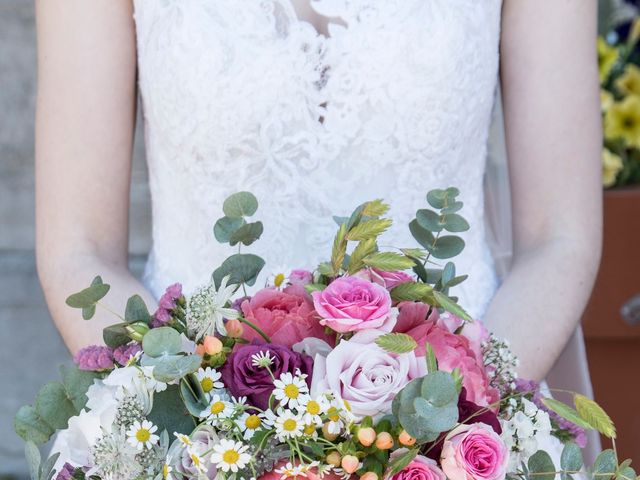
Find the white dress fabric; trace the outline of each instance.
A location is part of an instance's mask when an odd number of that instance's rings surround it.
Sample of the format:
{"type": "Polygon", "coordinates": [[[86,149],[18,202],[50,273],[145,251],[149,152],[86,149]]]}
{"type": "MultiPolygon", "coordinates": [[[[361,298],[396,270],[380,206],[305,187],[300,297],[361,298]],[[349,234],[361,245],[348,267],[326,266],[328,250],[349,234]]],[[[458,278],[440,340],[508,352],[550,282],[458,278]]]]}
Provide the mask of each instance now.
{"type": "Polygon", "coordinates": [[[459,187],[465,206],[462,212],[473,227],[462,235],[468,245],[456,262],[459,271],[471,277],[455,291],[472,315],[481,317],[497,286],[496,274],[485,236],[483,187],[488,135],[498,76],[501,0],[310,0],[316,13],[333,19],[326,37],[296,15],[292,0],[135,0],[139,68],[153,209],[153,247],[144,282],[158,296],[168,284],[178,281],[189,291],[209,280],[211,272],[236,249],[216,243],[211,230],[216,219],[222,216],[221,202],[231,193],[245,189],[257,195],[261,206],[256,217],[266,224],[262,239],[245,249],[266,258],[266,272],[282,266],[311,269],[328,257],[336,227],[331,215],[347,215],[361,202],[381,197],[390,203],[395,224],[381,242],[384,246],[416,247],[407,226],[417,209],[426,207],[425,193],[433,188],[459,187]]]}

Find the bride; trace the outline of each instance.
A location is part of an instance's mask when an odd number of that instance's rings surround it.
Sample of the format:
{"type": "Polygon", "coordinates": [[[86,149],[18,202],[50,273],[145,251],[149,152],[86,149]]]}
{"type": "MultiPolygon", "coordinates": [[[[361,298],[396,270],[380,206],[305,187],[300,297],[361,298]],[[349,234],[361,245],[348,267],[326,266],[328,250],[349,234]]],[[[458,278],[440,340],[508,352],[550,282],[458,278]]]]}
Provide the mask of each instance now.
{"type": "Polygon", "coordinates": [[[169,283],[181,281],[187,291],[207,281],[212,270],[231,252],[214,241],[212,227],[226,195],[248,189],[258,196],[267,231],[251,249],[275,265],[315,266],[335,230],[331,214],[343,215],[363,201],[381,197],[390,202],[396,223],[385,244],[413,246],[406,224],[430,189],[458,186],[472,228],[466,235],[467,248],[456,264],[471,277],[455,292],[470,312],[501,337],[508,338],[521,361],[520,375],[539,380],[546,376],[576,328],[591,289],[599,261],[601,227],[599,87],[595,54],[596,1],[579,0],[94,0],[42,0],[38,2],[39,86],[37,112],[37,248],[39,273],[54,320],[71,351],[101,340],[101,329],[112,320],[107,316],[83,323],[63,302],[69,293],[83,288],[97,272],[112,286],[111,301],[123,304],[128,296],[143,291],[150,306],[169,283]],[[500,283],[486,234],[483,185],[491,114],[499,82],[502,90],[512,201],[513,263],[500,283]],[[127,270],[129,187],[137,87],[141,95],[153,207],[153,246],[142,285],[127,270]]]}

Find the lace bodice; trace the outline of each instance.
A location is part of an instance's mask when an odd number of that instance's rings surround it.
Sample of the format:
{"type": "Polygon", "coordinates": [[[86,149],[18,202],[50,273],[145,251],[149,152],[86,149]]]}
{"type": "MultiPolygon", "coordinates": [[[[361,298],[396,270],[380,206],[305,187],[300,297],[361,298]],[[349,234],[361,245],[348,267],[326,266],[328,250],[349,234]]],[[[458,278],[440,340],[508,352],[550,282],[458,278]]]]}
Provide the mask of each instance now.
{"type": "Polygon", "coordinates": [[[384,237],[383,245],[416,246],[406,226],[417,210],[425,206],[425,193],[432,188],[458,186],[465,205],[463,212],[473,226],[464,236],[468,246],[456,265],[471,278],[456,291],[473,314],[481,316],[495,289],[495,276],[484,232],[483,180],[488,132],[497,78],[501,0],[311,0],[316,13],[341,20],[340,24],[330,24],[328,36],[318,34],[312,25],[297,18],[291,0],[135,0],[139,67],[153,208],[153,247],[145,275],[148,286],[158,295],[169,282],[182,281],[187,291],[208,280],[211,273],[233,250],[214,241],[212,225],[222,214],[222,199],[238,190],[251,190],[261,200],[258,216],[266,224],[262,239],[247,249],[265,257],[268,271],[280,266],[313,267],[328,256],[336,227],[331,215],[346,215],[364,200],[383,198],[391,203],[395,225],[384,237]]]}

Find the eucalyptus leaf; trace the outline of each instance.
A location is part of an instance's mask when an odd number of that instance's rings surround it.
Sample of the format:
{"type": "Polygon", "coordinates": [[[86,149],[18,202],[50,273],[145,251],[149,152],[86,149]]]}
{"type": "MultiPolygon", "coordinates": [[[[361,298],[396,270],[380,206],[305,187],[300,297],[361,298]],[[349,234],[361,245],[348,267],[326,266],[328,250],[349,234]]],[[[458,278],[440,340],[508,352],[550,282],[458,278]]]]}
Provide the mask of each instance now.
{"type": "Polygon", "coordinates": [[[249,246],[261,237],[264,229],[262,222],[258,221],[253,223],[248,223],[242,226],[232,233],[229,240],[229,245],[234,246],[239,243],[249,246]]]}
{"type": "Polygon", "coordinates": [[[44,385],[37,394],[35,401],[35,408],[40,418],[41,418],[54,429],[58,430],[67,428],[69,419],[78,413],[72,402],[68,396],[63,385],[56,382],[51,382],[44,385]]]}
{"type": "Polygon", "coordinates": [[[100,375],[94,372],[81,370],[75,366],[62,366],[60,369],[63,384],[67,397],[72,403],[78,414],[86,405],[88,399],[86,394],[89,388],[96,380],[100,378],[100,375]]]}
{"type": "Polygon", "coordinates": [[[80,308],[82,309],[92,307],[107,294],[110,288],[109,284],[104,284],[100,276],[96,276],[93,280],[90,286],[77,293],[70,295],[66,300],[67,305],[73,308],[80,308]]]}
{"type": "Polygon", "coordinates": [[[151,322],[151,316],[143,299],[138,295],[132,295],[127,301],[125,312],[125,320],[130,323],[135,322],[143,322],[147,323],[147,324],[151,322]]]}
{"type": "Polygon", "coordinates": [[[200,383],[194,374],[188,374],[180,382],[180,392],[185,405],[190,414],[198,418],[202,412],[208,407],[207,399],[204,391],[200,383]]]}
{"type": "Polygon", "coordinates": [[[441,214],[449,214],[457,212],[463,208],[463,202],[458,201],[448,202],[447,206],[441,209],[441,214]]]}
{"type": "Polygon", "coordinates": [[[596,458],[592,470],[598,480],[607,480],[613,476],[617,470],[617,460],[614,450],[608,449],[600,453],[596,458]]]}
{"type": "Polygon", "coordinates": [[[156,358],[155,366],[153,371],[153,375],[156,380],[167,383],[172,382],[197,371],[200,367],[203,359],[197,355],[168,355],[156,358]]]}
{"type": "Polygon", "coordinates": [[[88,307],[84,307],[81,312],[82,314],[82,318],[85,320],[90,320],[95,314],[96,310],[96,306],[95,304],[88,307]]]}
{"type": "Polygon", "coordinates": [[[14,429],[21,438],[26,441],[32,441],[37,444],[44,444],[49,440],[55,431],[48,423],[39,416],[36,410],[33,406],[28,405],[20,408],[14,418],[14,429]]]}
{"type": "Polygon", "coordinates": [[[468,222],[461,216],[455,213],[445,214],[443,225],[444,229],[450,232],[464,232],[469,230],[470,226],[468,222]]]}
{"type": "Polygon", "coordinates": [[[579,471],[582,467],[584,463],[582,452],[580,448],[574,442],[568,442],[564,447],[561,455],[560,464],[561,468],[566,471],[575,472],[579,471]]]}
{"type": "Polygon", "coordinates": [[[442,272],[441,279],[441,284],[445,287],[449,285],[449,282],[451,282],[455,276],[455,266],[453,262],[447,262],[442,272]]]}
{"type": "Polygon", "coordinates": [[[229,275],[229,285],[245,283],[250,286],[255,284],[258,275],[264,266],[266,262],[257,255],[251,254],[234,254],[226,259],[219,268],[215,270],[212,276],[216,287],[219,288],[223,278],[229,275]]]}
{"type": "Polygon", "coordinates": [[[170,327],[161,327],[150,330],[143,336],[142,346],[144,353],[151,357],[158,357],[166,355],[173,355],[179,353],[182,349],[182,340],[180,334],[174,329],[170,327]]]}
{"type": "Polygon", "coordinates": [[[28,467],[30,478],[33,480],[40,480],[41,455],[39,450],[35,443],[31,441],[27,441],[25,445],[25,454],[26,462],[28,467]]]}
{"type": "Polygon", "coordinates": [[[213,231],[215,237],[218,242],[223,243],[227,243],[230,241],[232,234],[238,230],[241,227],[247,223],[242,217],[238,218],[232,218],[225,216],[216,221],[213,231]]]}
{"type": "Polygon", "coordinates": [[[122,345],[128,344],[131,340],[128,334],[126,328],[129,323],[120,323],[113,325],[109,326],[103,329],[103,339],[106,345],[112,348],[116,348],[122,345]]]}
{"type": "Polygon", "coordinates": [[[426,249],[432,248],[435,241],[435,237],[432,233],[421,226],[416,219],[415,219],[410,222],[409,227],[411,233],[414,238],[420,245],[426,249]]]}
{"type": "Polygon", "coordinates": [[[539,450],[531,456],[528,461],[528,468],[530,472],[536,474],[535,479],[538,480],[554,480],[556,475],[555,473],[556,469],[552,460],[548,453],[542,450],[539,450]]]}
{"type": "Polygon", "coordinates": [[[225,215],[230,218],[239,218],[251,216],[258,210],[258,202],[255,196],[251,192],[242,192],[234,193],[225,200],[223,204],[223,211],[225,215]]]}
{"type": "Polygon", "coordinates": [[[446,259],[454,257],[460,254],[465,249],[465,243],[463,239],[457,236],[449,235],[441,236],[436,240],[434,245],[425,246],[433,256],[438,259],[446,259]]]}
{"type": "Polygon", "coordinates": [[[345,224],[349,221],[349,217],[339,216],[333,216],[332,218],[337,225],[340,226],[343,224],[345,224]]]}
{"type": "Polygon", "coordinates": [[[431,232],[437,233],[443,230],[444,224],[441,220],[441,216],[433,210],[425,209],[421,209],[416,212],[416,219],[419,225],[423,228],[431,232]]]}
{"type": "Polygon", "coordinates": [[[446,204],[447,195],[445,191],[440,189],[435,189],[428,192],[427,197],[427,201],[433,208],[440,209],[445,208],[446,204]]]}
{"type": "Polygon", "coordinates": [[[158,426],[159,431],[176,432],[190,435],[196,424],[182,400],[178,386],[170,385],[165,391],[154,393],[153,407],[148,418],[154,425],[158,426]]]}

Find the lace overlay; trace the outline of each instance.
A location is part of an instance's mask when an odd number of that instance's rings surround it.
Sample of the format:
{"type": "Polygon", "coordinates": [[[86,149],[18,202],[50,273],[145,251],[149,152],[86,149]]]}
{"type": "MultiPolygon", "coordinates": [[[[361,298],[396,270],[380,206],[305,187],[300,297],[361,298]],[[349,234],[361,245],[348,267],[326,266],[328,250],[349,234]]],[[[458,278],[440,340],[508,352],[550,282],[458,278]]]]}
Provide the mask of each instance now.
{"type": "Polygon", "coordinates": [[[381,243],[400,247],[415,246],[406,224],[424,203],[428,189],[455,186],[460,188],[471,230],[463,235],[468,247],[457,262],[459,273],[470,273],[470,279],[455,290],[472,314],[482,315],[496,287],[494,268],[485,239],[483,185],[487,140],[497,78],[501,0],[312,0],[312,6],[321,15],[341,19],[345,26],[330,24],[328,37],[318,34],[312,25],[297,18],[291,0],[135,0],[139,69],[153,205],[153,247],[144,280],[156,295],[170,282],[182,281],[187,291],[207,281],[213,269],[235,250],[217,243],[211,231],[225,197],[238,190],[251,190],[261,202],[257,218],[266,222],[263,238],[247,249],[266,258],[268,271],[283,265],[312,268],[327,257],[336,227],[330,216],[346,215],[362,201],[381,197],[392,204],[391,214],[397,222],[381,243]]]}

